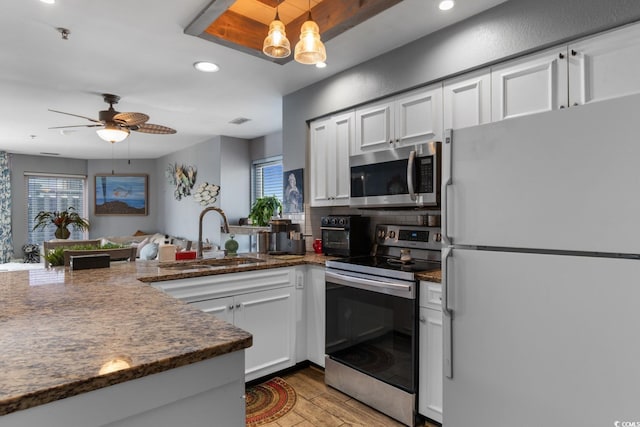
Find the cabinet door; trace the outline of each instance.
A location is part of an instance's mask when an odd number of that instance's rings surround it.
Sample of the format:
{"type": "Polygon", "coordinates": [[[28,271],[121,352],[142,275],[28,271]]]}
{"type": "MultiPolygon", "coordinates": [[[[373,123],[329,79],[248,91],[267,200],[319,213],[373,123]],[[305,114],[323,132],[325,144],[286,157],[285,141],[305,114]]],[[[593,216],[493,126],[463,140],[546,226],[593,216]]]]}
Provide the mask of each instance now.
{"type": "Polygon", "coordinates": [[[199,301],[191,303],[191,305],[205,312],[213,315],[229,323],[234,323],[233,315],[234,305],[233,297],[222,297],[224,298],[208,299],[210,300],[199,301]]]}
{"type": "Polygon", "coordinates": [[[398,147],[418,144],[436,140],[441,142],[442,138],[442,87],[440,83],[396,98],[395,105],[395,122],[394,131],[395,145],[398,147]]]}
{"type": "Polygon", "coordinates": [[[567,47],[553,49],[493,67],[491,71],[492,81],[492,121],[497,121],[509,118],[553,110],[566,107],[568,102],[567,63],[567,47]]]}
{"type": "Polygon", "coordinates": [[[570,105],[578,105],[636,93],[640,92],[640,29],[640,25],[637,24],[607,33],[573,44],[569,45],[569,99],[570,105]]]}
{"type": "Polygon", "coordinates": [[[393,143],[393,101],[390,100],[367,107],[356,110],[355,142],[351,151],[352,154],[361,154],[369,152],[389,149],[393,143]]]}
{"type": "Polygon", "coordinates": [[[419,396],[418,409],[419,413],[436,421],[442,422],[443,394],[443,355],[442,312],[439,310],[420,307],[419,346],[420,355],[419,370],[419,396]]]}
{"type": "Polygon", "coordinates": [[[306,291],[306,299],[305,303],[306,307],[307,332],[306,336],[307,340],[307,358],[312,362],[324,367],[325,363],[325,319],[326,315],[325,310],[325,271],[324,267],[314,266],[309,265],[307,270],[306,291]]]}
{"type": "Polygon", "coordinates": [[[489,70],[481,70],[481,71],[450,80],[444,83],[443,94],[444,129],[457,129],[491,122],[491,79],[489,70]]]}
{"type": "Polygon", "coordinates": [[[293,286],[235,296],[234,322],[236,326],[249,332],[253,335],[253,345],[245,351],[246,361],[245,369],[247,381],[295,365],[295,303],[293,294],[294,288],[293,286]]]}
{"type": "Polygon", "coordinates": [[[335,129],[333,133],[335,135],[333,147],[329,153],[332,155],[331,160],[327,166],[327,171],[326,178],[330,183],[329,188],[331,188],[330,195],[332,198],[334,206],[342,205],[348,206],[350,197],[350,174],[349,161],[350,147],[355,139],[355,113],[354,111],[331,118],[335,129]]]}
{"type": "Polygon", "coordinates": [[[318,121],[311,122],[310,133],[310,185],[311,197],[310,204],[315,207],[320,206],[326,206],[331,204],[329,197],[329,190],[327,186],[328,179],[327,174],[326,167],[329,157],[329,146],[332,134],[331,129],[331,122],[328,118],[318,121]]]}

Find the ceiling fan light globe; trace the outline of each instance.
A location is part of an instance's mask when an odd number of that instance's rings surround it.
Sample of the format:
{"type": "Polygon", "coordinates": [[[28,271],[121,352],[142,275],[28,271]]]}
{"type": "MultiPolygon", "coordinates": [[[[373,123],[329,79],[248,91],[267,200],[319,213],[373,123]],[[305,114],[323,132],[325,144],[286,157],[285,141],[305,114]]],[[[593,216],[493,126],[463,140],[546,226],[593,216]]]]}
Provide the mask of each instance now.
{"type": "Polygon", "coordinates": [[[121,127],[117,125],[113,125],[107,124],[105,127],[96,131],[99,137],[105,141],[113,143],[120,142],[127,138],[129,134],[129,129],[121,127]]]}
{"type": "Polygon", "coordinates": [[[269,57],[278,58],[284,58],[289,56],[291,52],[290,43],[286,36],[285,27],[283,23],[279,20],[275,20],[270,23],[268,34],[263,43],[263,53],[269,57]]]}
{"type": "Polygon", "coordinates": [[[310,20],[302,23],[300,39],[295,47],[294,58],[299,63],[311,65],[326,61],[326,49],[320,38],[319,29],[318,25],[313,21],[310,20]]]}

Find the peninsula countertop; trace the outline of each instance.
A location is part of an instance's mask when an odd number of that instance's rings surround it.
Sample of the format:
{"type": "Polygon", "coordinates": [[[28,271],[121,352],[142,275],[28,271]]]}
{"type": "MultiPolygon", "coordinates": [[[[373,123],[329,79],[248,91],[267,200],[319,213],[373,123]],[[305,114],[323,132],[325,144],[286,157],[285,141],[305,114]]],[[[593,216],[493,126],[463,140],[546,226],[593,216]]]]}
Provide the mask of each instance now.
{"type": "Polygon", "coordinates": [[[59,268],[0,273],[0,415],[6,414],[204,360],[249,347],[252,342],[251,334],[162,293],[136,279],[136,263],[120,262],[107,269],[71,271],[59,268]]]}

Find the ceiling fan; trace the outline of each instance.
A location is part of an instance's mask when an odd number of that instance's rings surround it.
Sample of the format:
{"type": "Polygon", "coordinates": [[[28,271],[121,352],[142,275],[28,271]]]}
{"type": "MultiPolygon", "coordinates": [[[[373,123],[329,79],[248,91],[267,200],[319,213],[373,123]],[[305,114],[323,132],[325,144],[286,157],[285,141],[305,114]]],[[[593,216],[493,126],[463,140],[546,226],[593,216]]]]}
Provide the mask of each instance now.
{"type": "Polygon", "coordinates": [[[136,112],[128,112],[120,113],[113,108],[113,105],[118,103],[121,97],[111,94],[102,94],[104,101],[109,104],[109,109],[100,111],[97,119],[84,116],[51,109],[48,111],[86,119],[95,124],[78,125],[51,127],[48,129],[60,129],[78,127],[100,127],[97,131],[100,138],[111,143],[119,142],[127,138],[131,131],[153,134],[175,134],[176,130],[165,126],[154,124],[146,123],[149,118],[147,114],[136,112]]]}

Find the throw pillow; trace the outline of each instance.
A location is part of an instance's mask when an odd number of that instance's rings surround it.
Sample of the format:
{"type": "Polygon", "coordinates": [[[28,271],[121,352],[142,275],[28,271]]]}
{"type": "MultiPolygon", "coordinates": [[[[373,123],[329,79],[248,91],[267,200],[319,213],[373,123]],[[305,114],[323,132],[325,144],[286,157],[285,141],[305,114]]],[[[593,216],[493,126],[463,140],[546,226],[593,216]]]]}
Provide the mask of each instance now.
{"type": "Polygon", "coordinates": [[[40,249],[39,245],[35,244],[24,244],[22,250],[24,255],[23,262],[26,263],[40,263],[40,249]]]}
{"type": "Polygon", "coordinates": [[[156,258],[157,256],[158,250],[158,246],[160,246],[156,243],[147,243],[140,251],[140,259],[147,260],[152,260],[156,258]]]}
{"type": "Polygon", "coordinates": [[[136,244],[137,251],[137,256],[139,259],[141,252],[141,251],[144,247],[150,243],[150,239],[147,237],[140,242],[136,244]]]}

